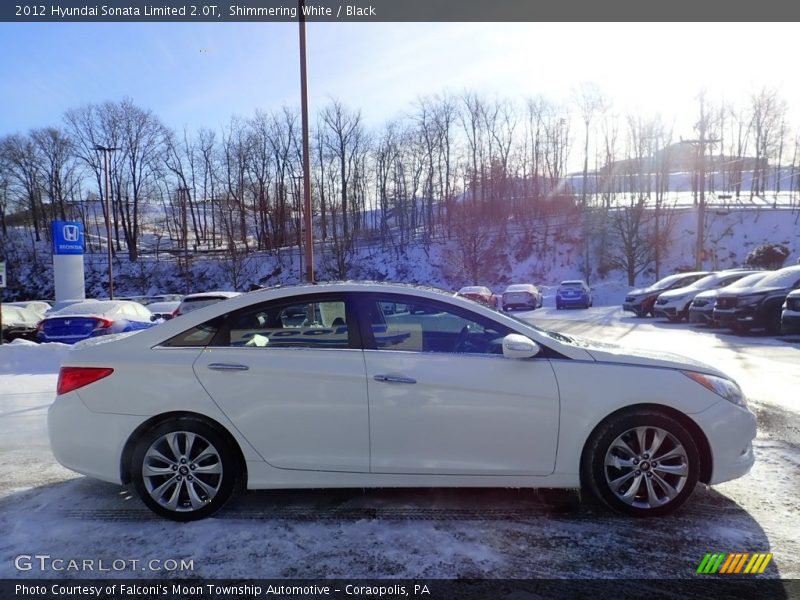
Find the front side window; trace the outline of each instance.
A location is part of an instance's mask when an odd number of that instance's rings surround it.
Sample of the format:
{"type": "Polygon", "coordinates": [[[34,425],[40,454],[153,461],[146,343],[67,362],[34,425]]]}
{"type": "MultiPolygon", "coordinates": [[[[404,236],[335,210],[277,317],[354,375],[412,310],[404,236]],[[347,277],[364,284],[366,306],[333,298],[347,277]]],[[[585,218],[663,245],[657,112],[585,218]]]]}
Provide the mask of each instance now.
{"type": "Polygon", "coordinates": [[[487,354],[502,354],[502,340],[511,330],[491,320],[462,309],[434,301],[407,297],[378,297],[367,302],[362,312],[372,336],[375,349],[382,350],[421,352],[487,354]]]}
{"type": "Polygon", "coordinates": [[[266,348],[286,348],[345,349],[349,347],[349,329],[344,300],[300,300],[284,300],[262,304],[239,311],[228,316],[223,334],[214,339],[213,346],[220,346],[266,348]]]}

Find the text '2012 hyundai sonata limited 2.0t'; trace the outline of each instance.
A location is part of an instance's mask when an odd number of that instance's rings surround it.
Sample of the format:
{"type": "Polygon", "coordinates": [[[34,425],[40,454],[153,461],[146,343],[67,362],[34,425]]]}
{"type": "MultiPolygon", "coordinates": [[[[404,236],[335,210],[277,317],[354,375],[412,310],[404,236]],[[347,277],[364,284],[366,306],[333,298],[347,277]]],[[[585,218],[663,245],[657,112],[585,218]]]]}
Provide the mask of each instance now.
{"type": "Polygon", "coordinates": [[[132,484],[144,503],[157,513],[179,521],[205,518],[223,506],[235,489],[447,486],[582,488],[615,509],[633,516],[662,515],[677,508],[689,498],[697,482],[718,483],[745,475],[752,466],[756,422],[735,382],[717,369],[676,356],[630,351],[542,330],[506,314],[438,290],[391,284],[340,283],[256,291],[201,309],[148,330],[72,351],[60,372],[57,397],[48,414],[53,454],[68,468],[109,482],[132,484]]]}

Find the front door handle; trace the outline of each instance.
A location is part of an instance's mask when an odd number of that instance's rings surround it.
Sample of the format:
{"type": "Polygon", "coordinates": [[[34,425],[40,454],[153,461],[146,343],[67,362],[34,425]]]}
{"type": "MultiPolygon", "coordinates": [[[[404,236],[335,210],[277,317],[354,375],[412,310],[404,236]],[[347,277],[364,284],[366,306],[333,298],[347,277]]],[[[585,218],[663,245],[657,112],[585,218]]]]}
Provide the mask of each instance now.
{"type": "Polygon", "coordinates": [[[380,382],[392,383],[413,384],[418,383],[415,379],[406,377],[389,375],[380,374],[373,377],[374,380],[380,382]]]}
{"type": "Polygon", "coordinates": [[[239,364],[217,363],[212,363],[208,365],[208,368],[212,370],[225,371],[245,371],[249,369],[248,365],[239,364]]]}

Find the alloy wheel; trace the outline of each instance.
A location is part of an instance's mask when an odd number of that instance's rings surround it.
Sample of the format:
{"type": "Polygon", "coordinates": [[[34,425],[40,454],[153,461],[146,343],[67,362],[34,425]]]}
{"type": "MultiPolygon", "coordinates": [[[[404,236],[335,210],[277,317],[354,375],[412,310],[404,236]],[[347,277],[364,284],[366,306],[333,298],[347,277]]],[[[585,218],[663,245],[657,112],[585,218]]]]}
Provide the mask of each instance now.
{"type": "Polygon", "coordinates": [[[150,446],[145,453],[141,469],[145,488],[151,499],[165,509],[178,512],[186,512],[195,511],[205,507],[212,501],[220,490],[223,479],[223,463],[219,452],[209,440],[199,434],[188,431],[173,431],[160,436],[150,446]]]}
{"type": "Polygon", "coordinates": [[[650,509],[660,507],[674,500],[684,488],[689,478],[689,460],[686,449],[676,437],[664,429],[652,426],[640,426],[628,430],[620,435],[609,445],[604,462],[604,471],[607,485],[616,498],[630,506],[641,509],[650,509]]]}

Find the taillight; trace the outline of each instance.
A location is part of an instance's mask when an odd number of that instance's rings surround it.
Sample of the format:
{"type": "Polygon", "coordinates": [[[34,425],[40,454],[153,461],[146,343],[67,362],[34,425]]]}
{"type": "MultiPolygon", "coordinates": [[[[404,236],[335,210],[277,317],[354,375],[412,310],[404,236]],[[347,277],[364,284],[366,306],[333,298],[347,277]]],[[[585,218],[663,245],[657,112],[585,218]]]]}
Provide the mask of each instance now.
{"type": "Polygon", "coordinates": [[[114,370],[113,368],[81,367],[61,367],[57,385],[57,394],[62,395],[95,382],[112,374],[114,370]]]}
{"type": "Polygon", "coordinates": [[[105,329],[109,328],[113,325],[113,321],[103,318],[99,318],[99,317],[95,319],[97,323],[96,324],[95,329],[105,329]]]}

